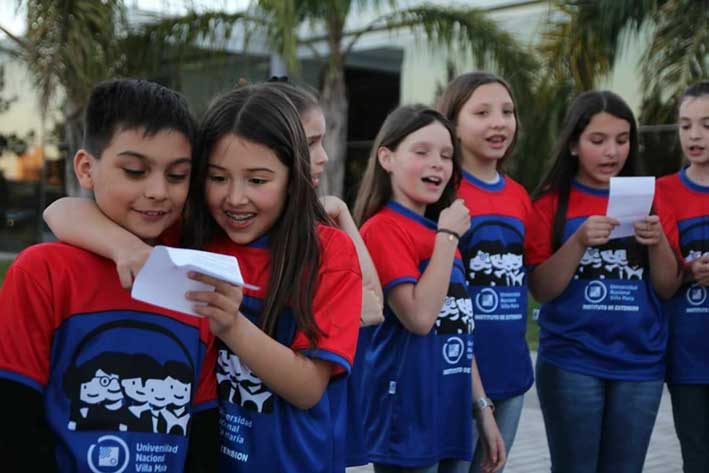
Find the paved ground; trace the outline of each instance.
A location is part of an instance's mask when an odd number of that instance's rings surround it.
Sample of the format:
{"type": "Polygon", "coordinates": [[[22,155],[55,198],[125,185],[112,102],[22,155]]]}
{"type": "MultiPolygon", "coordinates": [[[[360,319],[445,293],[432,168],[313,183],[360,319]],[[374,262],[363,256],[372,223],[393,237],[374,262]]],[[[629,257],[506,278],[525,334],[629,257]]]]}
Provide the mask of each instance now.
{"type": "MultiPolygon", "coordinates": [[[[525,403],[516,440],[504,472],[509,473],[545,473],[550,471],[549,455],[544,425],[535,389],[531,388],[525,397],[525,403]]],[[[665,389],[649,448],[643,473],[681,473],[681,458],[679,446],[674,429],[669,394],[665,389]]],[[[347,473],[369,473],[373,472],[371,465],[347,469],[347,473]]]]}

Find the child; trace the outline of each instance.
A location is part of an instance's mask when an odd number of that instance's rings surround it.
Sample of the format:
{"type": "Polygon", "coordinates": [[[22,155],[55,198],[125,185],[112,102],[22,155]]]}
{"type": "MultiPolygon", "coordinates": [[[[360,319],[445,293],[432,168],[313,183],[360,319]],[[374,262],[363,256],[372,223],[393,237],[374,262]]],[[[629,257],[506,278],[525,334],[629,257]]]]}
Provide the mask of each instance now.
{"type": "MultiPolygon", "coordinates": [[[[239,315],[211,325],[222,341],[218,347],[218,371],[221,417],[221,470],[226,471],[336,471],[345,469],[335,440],[341,437],[326,389],[331,377],[340,377],[350,370],[356,342],[362,297],[361,276],[352,242],[343,232],[322,224],[327,218],[312,186],[307,142],[293,103],[270,83],[236,89],[211,104],[200,129],[199,165],[192,184],[186,229],[186,244],[237,256],[245,280],[260,289],[245,291],[243,303],[232,310],[239,315]]],[[[125,262],[127,283],[145,259],[139,256],[140,265],[134,265],[124,255],[135,245],[105,222],[96,221],[96,228],[107,227],[120,250],[113,251],[114,258],[125,262]]],[[[231,293],[224,283],[208,279],[219,290],[231,293]]]]}
{"type": "Polygon", "coordinates": [[[240,311],[212,327],[220,339],[219,356],[229,359],[226,371],[235,376],[237,399],[220,399],[222,432],[221,461],[223,471],[291,471],[336,472],[335,427],[326,389],[331,378],[349,372],[355,351],[361,308],[362,282],[354,246],[344,232],[323,224],[328,218],[318,202],[311,180],[307,142],[295,108],[285,95],[267,84],[239,88],[218,99],[209,108],[201,125],[200,148],[201,158],[190,198],[191,226],[187,241],[200,247],[205,242],[209,250],[238,256],[245,280],[260,289],[245,289],[240,311]]]}
{"type": "MultiPolygon", "coordinates": [[[[510,88],[504,80],[490,73],[474,72],[460,75],[448,85],[439,100],[438,110],[455,124],[463,159],[463,176],[458,191],[470,213],[471,227],[459,244],[471,299],[474,305],[475,323],[475,351],[481,378],[488,395],[495,405],[494,415],[509,455],[519,423],[525,393],[534,382],[531,361],[525,337],[527,317],[527,284],[523,250],[531,203],[526,190],[510,177],[499,172],[500,166],[512,151],[517,137],[517,112],[510,88]]],[[[471,473],[479,473],[482,459],[482,448],[476,448],[471,473]]]]}
{"type": "MultiPolygon", "coordinates": [[[[134,470],[147,462],[140,457],[155,454],[149,462],[168,471],[182,471],[188,458],[188,470],[211,470],[216,464],[217,419],[215,398],[213,341],[206,321],[134,301],[121,286],[110,261],[60,242],[34,245],[20,254],[7,273],[0,295],[0,388],[4,394],[0,440],[3,471],[103,471],[108,467],[134,470]],[[179,427],[172,431],[169,419],[173,404],[179,412],[179,427]]],[[[74,156],[74,168],[82,187],[94,193],[97,208],[135,238],[153,245],[179,217],[188,193],[194,124],[184,98],[169,89],[143,80],[113,80],[95,85],[85,113],[84,147],[74,156]]]]}
{"type": "Polygon", "coordinates": [[[635,236],[610,240],[610,232],[619,222],[605,216],[610,178],[619,175],[632,175],[637,157],[637,129],[632,111],[620,97],[609,91],[590,91],[579,95],[572,103],[559,138],[552,167],[540,186],[541,196],[534,201],[535,217],[531,221],[527,254],[533,269],[529,276],[531,293],[542,304],[539,322],[541,329],[536,372],[538,393],[546,427],[553,471],[576,472],[641,472],[662,392],[667,327],[658,296],[668,298],[679,284],[677,262],[657,214],[634,223],[635,236]]]}
{"type": "Polygon", "coordinates": [[[657,180],[657,195],[668,204],[676,221],[681,254],[685,262],[685,278],[683,286],[666,305],[670,323],[667,380],[671,395],[675,426],[680,441],[685,473],[695,473],[709,471],[709,356],[707,341],[709,334],[707,286],[709,286],[709,81],[702,81],[688,88],[680,101],[679,114],[679,136],[683,152],[690,165],[677,173],[657,180]]]}
{"type": "Polygon", "coordinates": [[[364,379],[369,393],[365,416],[367,443],[376,472],[405,471],[457,472],[468,470],[472,455],[473,435],[472,409],[479,417],[483,434],[489,441],[487,468],[498,468],[505,462],[504,448],[490,408],[473,406],[473,399],[486,398],[474,361],[472,305],[467,293],[457,245],[459,238],[469,227],[468,211],[461,200],[455,200],[455,187],[461,178],[453,127],[439,112],[421,106],[405,106],[396,110],[387,117],[376,139],[356,202],[355,219],[364,223],[361,231],[381,279],[386,297],[385,321],[374,329],[366,355],[364,379]]]}

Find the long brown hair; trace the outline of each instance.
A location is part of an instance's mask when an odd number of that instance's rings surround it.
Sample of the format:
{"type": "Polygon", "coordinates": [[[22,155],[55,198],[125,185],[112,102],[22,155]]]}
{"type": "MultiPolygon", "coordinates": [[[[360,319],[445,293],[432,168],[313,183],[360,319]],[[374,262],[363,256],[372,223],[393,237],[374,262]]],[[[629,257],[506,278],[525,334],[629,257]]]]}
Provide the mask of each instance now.
{"type": "Polygon", "coordinates": [[[437,202],[426,207],[426,218],[436,221],[441,211],[453,203],[456,197],[456,191],[462,175],[460,163],[459,148],[453,126],[441,113],[423,105],[400,106],[388,115],[375,139],[356,199],[354,209],[354,219],[359,227],[369,218],[386,205],[393,196],[390,176],[379,163],[378,156],[378,151],[382,146],[394,152],[401,142],[410,134],[432,123],[437,122],[441,123],[449,132],[454,151],[453,156],[453,170],[451,178],[447,184],[440,198],[437,202]]]}
{"type": "Polygon", "coordinates": [[[274,338],[279,315],[289,306],[292,310],[298,328],[304,332],[313,347],[322,332],[315,322],[312,305],[317,282],[321,248],[316,229],[317,225],[329,221],[318,199],[310,177],[309,150],[298,112],[286,95],[267,84],[257,84],[237,88],[216,99],[206,112],[199,130],[196,171],[191,187],[185,236],[187,246],[202,247],[216,236],[225,234],[208,210],[206,203],[206,183],[209,159],[215,145],[225,135],[234,134],[252,142],[267,146],[289,170],[287,189],[288,196],[281,214],[268,232],[271,252],[271,274],[265,303],[261,316],[260,325],[267,334],[274,338]]]}

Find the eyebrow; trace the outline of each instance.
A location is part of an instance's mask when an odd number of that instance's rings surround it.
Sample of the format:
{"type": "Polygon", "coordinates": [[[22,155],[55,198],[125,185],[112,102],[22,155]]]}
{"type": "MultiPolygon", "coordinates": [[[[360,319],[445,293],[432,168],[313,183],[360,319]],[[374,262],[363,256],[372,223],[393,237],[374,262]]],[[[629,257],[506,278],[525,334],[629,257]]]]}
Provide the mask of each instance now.
{"type": "MultiPolygon", "coordinates": [[[[267,168],[249,168],[245,171],[252,172],[267,172],[273,174],[276,172],[271,169],[267,168]]],[[[227,171],[227,168],[224,167],[216,164],[210,163],[208,163],[208,167],[211,167],[216,168],[220,170],[227,171]]]]}
{"type": "MultiPolygon", "coordinates": [[[[153,158],[138,152],[130,150],[126,150],[119,153],[118,152],[118,156],[127,157],[131,157],[139,159],[143,161],[151,162],[152,163],[156,161],[153,158]]],[[[170,166],[178,164],[187,163],[192,163],[191,157],[180,157],[175,160],[169,164],[170,166]]]]}

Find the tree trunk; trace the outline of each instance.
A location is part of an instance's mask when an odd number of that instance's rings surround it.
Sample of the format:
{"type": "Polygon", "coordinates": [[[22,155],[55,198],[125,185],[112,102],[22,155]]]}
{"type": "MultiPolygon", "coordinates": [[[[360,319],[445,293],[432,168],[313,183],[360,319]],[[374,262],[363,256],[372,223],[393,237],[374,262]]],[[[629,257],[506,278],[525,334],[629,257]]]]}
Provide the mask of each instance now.
{"type": "Polygon", "coordinates": [[[346,162],[347,147],[348,105],[344,75],[344,62],[341,56],[338,54],[327,67],[324,77],[321,92],[321,105],[326,122],[326,133],[324,141],[324,145],[328,155],[329,161],[325,169],[325,177],[320,186],[325,195],[335,195],[339,197],[343,196],[343,190],[346,162]]]}

